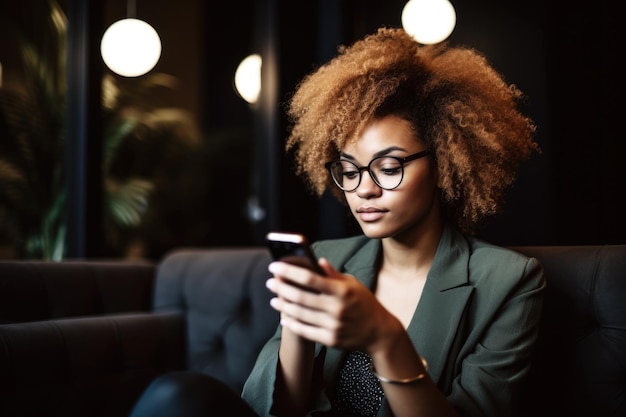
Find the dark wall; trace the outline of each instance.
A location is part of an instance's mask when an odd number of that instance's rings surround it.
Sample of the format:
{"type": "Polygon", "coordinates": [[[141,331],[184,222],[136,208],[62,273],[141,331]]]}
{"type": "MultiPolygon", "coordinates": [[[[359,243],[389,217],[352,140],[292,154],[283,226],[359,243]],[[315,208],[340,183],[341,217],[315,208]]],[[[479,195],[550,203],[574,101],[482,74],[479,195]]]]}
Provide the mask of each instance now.
{"type": "Polygon", "coordinates": [[[626,134],[623,127],[623,100],[624,84],[623,41],[626,37],[617,7],[619,3],[605,1],[594,3],[591,7],[569,3],[567,8],[554,3],[549,11],[547,41],[549,52],[546,57],[551,126],[549,138],[554,156],[551,161],[554,174],[555,237],[558,241],[578,243],[613,243],[626,241],[626,205],[623,194],[626,189],[626,134]]]}

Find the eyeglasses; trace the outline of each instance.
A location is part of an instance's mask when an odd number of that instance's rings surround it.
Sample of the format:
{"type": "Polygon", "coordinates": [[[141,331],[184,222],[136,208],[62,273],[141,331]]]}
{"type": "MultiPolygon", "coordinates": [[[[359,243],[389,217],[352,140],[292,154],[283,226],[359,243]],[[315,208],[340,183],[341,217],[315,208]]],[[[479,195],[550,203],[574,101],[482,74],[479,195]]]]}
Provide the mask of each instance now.
{"type": "Polygon", "coordinates": [[[346,192],[351,192],[357,189],[361,181],[363,171],[367,171],[376,185],[385,190],[392,190],[398,187],[402,183],[404,172],[404,164],[411,161],[421,158],[429,154],[428,149],[405,157],[385,156],[377,157],[371,160],[367,166],[359,167],[351,161],[342,159],[329,162],[325,164],[336,185],[342,190],[346,192]]]}

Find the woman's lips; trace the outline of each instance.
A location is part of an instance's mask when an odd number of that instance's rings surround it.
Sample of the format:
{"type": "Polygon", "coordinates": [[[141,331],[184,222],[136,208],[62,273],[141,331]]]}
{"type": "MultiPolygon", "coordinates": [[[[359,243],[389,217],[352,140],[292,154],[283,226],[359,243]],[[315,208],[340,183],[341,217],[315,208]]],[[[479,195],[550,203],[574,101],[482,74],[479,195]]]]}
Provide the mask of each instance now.
{"type": "Polygon", "coordinates": [[[383,217],[386,212],[386,210],[376,208],[366,207],[362,207],[364,208],[357,209],[357,213],[361,221],[367,222],[371,222],[376,221],[383,217]]]}

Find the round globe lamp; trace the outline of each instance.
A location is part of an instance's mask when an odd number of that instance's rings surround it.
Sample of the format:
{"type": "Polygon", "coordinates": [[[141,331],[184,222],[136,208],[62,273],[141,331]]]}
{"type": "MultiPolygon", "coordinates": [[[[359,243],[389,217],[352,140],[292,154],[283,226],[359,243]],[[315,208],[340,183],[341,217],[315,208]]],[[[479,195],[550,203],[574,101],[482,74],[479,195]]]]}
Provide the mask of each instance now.
{"type": "Polygon", "coordinates": [[[155,67],[161,55],[161,42],[158,34],[154,28],[144,21],[134,18],[126,18],[113,23],[105,32],[101,41],[101,53],[103,60],[109,69],[119,75],[127,77],[137,77],[145,74],[155,67]]]}
{"type": "Polygon", "coordinates": [[[239,95],[246,101],[251,104],[257,103],[261,90],[261,73],[262,59],[259,54],[252,54],[241,61],[236,70],[234,80],[236,89],[239,95]]]}
{"type": "Polygon", "coordinates": [[[451,3],[447,0],[409,0],[405,5],[403,9],[401,19],[403,28],[421,44],[435,44],[443,41],[451,34],[454,29],[456,22],[456,15],[455,10],[451,3]]]}

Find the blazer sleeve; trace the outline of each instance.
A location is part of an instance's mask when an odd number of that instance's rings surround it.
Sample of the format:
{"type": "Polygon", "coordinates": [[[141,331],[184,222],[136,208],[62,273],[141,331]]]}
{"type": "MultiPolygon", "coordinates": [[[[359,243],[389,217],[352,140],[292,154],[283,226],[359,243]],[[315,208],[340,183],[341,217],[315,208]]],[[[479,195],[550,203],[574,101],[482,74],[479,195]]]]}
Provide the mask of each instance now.
{"type": "Polygon", "coordinates": [[[280,339],[281,329],[279,327],[273,336],[264,346],[258,356],[254,366],[244,385],[241,396],[254,410],[259,416],[271,416],[270,412],[273,402],[273,397],[278,361],[278,352],[280,344],[280,339]]]}
{"type": "MultiPolygon", "coordinates": [[[[279,326],[273,337],[265,344],[258,356],[252,371],[244,385],[241,396],[253,409],[260,416],[272,416],[273,398],[276,381],[278,362],[278,354],[280,345],[281,329],[279,326]]],[[[317,411],[325,411],[330,410],[331,405],[326,395],[320,392],[314,399],[314,403],[308,415],[317,411]]],[[[323,355],[323,347],[317,343],[316,348],[316,358],[320,359],[323,355]]],[[[321,366],[318,360],[316,366],[321,366]]]]}

